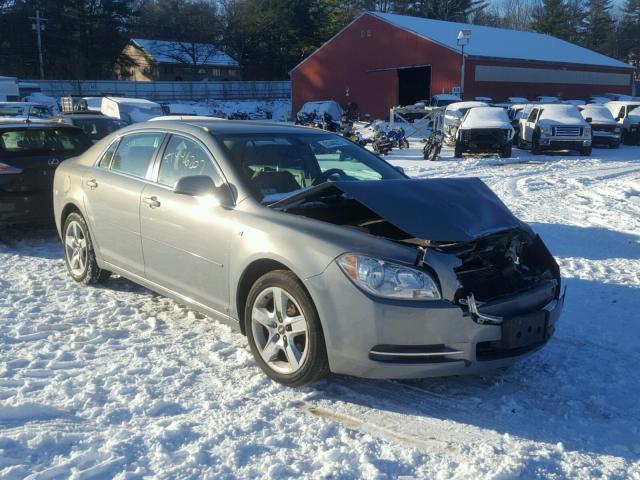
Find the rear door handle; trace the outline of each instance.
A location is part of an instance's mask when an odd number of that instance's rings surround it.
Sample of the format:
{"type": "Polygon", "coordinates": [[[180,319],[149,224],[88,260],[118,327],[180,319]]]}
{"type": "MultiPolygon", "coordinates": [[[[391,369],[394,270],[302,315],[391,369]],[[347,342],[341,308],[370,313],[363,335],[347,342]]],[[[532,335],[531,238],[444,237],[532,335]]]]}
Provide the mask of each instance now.
{"type": "Polygon", "coordinates": [[[160,207],[161,203],[160,202],[155,195],[150,197],[143,197],[143,202],[149,206],[151,208],[155,208],[160,207]]]}
{"type": "Polygon", "coordinates": [[[92,179],[87,181],[87,186],[88,186],[92,189],[93,189],[97,188],[98,184],[96,180],[94,179],[92,179]]]}

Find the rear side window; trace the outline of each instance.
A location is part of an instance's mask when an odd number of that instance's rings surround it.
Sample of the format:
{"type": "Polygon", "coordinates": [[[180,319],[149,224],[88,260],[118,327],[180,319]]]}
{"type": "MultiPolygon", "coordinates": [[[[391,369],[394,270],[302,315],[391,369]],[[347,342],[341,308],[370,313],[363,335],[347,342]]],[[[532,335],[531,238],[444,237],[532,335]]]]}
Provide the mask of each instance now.
{"type": "Polygon", "coordinates": [[[111,162],[111,169],[115,171],[142,178],[145,176],[149,166],[161,142],[163,135],[162,133],[138,133],[125,136],[120,142],[111,162]]]}
{"type": "Polygon", "coordinates": [[[158,177],[158,183],[173,188],[179,179],[189,176],[207,175],[213,180],[216,186],[222,185],[222,179],[205,149],[197,142],[181,136],[173,135],[168,143],[161,160],[158,177]]]}
{"type": "Polygon", "coordinates": [[[120,141],[114,141],[103,155],[97,165],[104,168],[109,168],[116,151],[120,141]]]}
{"type": "Polygon", "coordinates": [[[41,128],[27,127],[22,129],[16,129],[0,132],[0,156],[3,152],[15,154],[39,154],[56,152],[65,153],[82,153],[92,144],[83,132],[77,129],[67,128],[41,128]]]}

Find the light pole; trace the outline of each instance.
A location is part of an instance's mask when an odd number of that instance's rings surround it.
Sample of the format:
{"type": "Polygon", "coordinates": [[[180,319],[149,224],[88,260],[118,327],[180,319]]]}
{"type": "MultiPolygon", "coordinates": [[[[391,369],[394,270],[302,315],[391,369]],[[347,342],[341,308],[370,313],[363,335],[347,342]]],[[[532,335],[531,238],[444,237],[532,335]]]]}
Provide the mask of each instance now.
{"type": "Polygon", "coordinates": [[[42,45],[41,32],[45,30],[45,23],[47,19],[40,17],[40,13],[38,9],[36,9],[36,17],[29,17],[29,19],[33,21],[32,26],[32,30],[36,31],[37,35],[37,44],[38,48],[39,64],[40,76],[43,81],[44,79],[43,56],[42,49],[42,45]]]}
{"type": "Polygon", "coordinates": [[[457,45],[461,47],[461,67],[460,90],[460,98],[464,101],[464,86],[465,68],[465,64],[464,47],[469,44],[470,39],[471,35],[471,30],[460,30],[457,37],[457,45]]]}

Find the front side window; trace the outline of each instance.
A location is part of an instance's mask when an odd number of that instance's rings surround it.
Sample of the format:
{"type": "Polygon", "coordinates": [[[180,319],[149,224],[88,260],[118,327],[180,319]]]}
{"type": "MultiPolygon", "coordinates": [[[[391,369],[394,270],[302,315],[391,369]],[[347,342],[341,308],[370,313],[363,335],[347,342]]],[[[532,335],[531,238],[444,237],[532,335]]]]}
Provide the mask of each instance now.
{"type": "Polygon", "coordinates": [[[216,138],[223,147],[237,172],[243,177],[257,200],[265,202],[280,196],[329,181],[348,181],[394,179],[407,178],[390,165],[366,150],[339,136],[332,134],[311,134],[305,133],[281,134],[239,134],[221,135],[216,138]]]}
{"type": "Polygon", "coordinates": [[[528,122],[535,122],[538,111],[539,110],[535,109],[530,113],[528,120],[528,122]]]}
{"type": "Polygon", "coordinates": [[[137,177],[144,178],[151,162],[161,142],[163,135],[162,133],[136,133],[124,137],[121,141],[111,162],[111,169],[115,171],[123,173],[137,177]]]}
{"type": "Polygon", "coordinates": [[[214,182],[216,186],[222,185],[222,179],[214,165],[209,155],[201,145],[195,141],[178,135],[173,135],[168,143],[161,160],[158,175],[158,183],[173,188],[182,177],[208,175],[214,182]]]}

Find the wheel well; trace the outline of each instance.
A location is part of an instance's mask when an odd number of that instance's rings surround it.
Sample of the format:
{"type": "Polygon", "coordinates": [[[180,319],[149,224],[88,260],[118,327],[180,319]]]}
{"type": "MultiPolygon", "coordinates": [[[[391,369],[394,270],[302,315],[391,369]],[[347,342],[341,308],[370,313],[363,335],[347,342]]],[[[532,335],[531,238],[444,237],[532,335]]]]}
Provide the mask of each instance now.
{"type": "Polygon", "coordinates": [[[236,296],[236,306],[241,332],[245,335],[244,314],[244,307],[250,290],[253,285],[259,278],[265,274],[275,270],[291,270],[283,264],[274,260],[268,259],[262,259],[255,261],[248,266],[243,273],[238,285],[236,296]]]}
{"type": "Polygon", "coordinates": [[[79,214],[81,214],[81,212],[79,208],[74,204],[72,203],[68,203],[63,209],[61,216],[61,222],[60,226],[61,230],[63,230],[66,219],[70,213],[75,212],[79,214]]]}

